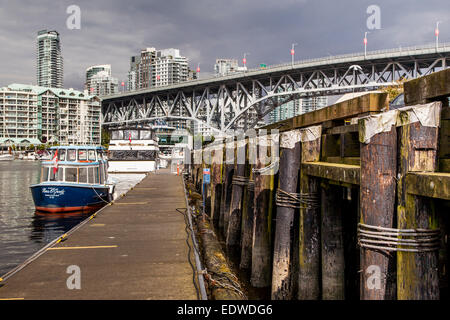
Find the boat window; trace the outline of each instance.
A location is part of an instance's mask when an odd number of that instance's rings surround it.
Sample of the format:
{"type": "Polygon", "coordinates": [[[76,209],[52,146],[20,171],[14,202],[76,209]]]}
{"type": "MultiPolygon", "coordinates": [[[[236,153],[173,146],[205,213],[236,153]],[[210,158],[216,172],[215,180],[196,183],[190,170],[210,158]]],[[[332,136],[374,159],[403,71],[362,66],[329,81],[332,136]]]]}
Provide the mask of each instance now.
{"type": "Polygon", "coordinates": [[[90,184],[92,184],[96,183],[95,178],[94,169],[96,168],[92,167],[89,167],[88,170],[88,180],[90,184]]]}
{"type": "Polygon", "coordinates": [[[49,168],[50,167],[42,167],[41,178],[41,180],[39,181],[43,182],[48,180],[49,168]]]}
{"type": "Polygon", "coordinates": [[[89,150],[88,152],[89,160],[91,161],[95,161],[96,159],[95,150],[89,150]]]}
{"type": "Polygon", "coordinates": [[[140,139],[143,140],[151,140],[152,138],[152,131],[148,130],[141,130],[140,133],[140,139]]]}
{"type": "Polygon", "coordinates": [[[139,138],[139,131],[137,130],[124,130],[124,135],[123,139],[125,140],[129,140],[131,138],[133,140],[138,140],[139,138]]]}
{"type": "Polygon", "coordinates": [[[59,149],[58,152],[58,160],[61,161],[65,161],[66,150],[64,149],[59,149]]]}
{"type": "Polygon", "coordinates": [[[69,149],[67,153],[67,161],[76,161],[76,150],[74,149],[69,149]]]}
{"type": "Polygon", "coordinates": [[[53,169],[56,167],[50,167],[50,172],[49,181],[63,181],[63,169],[61,168],[53,169]]]}
{"type": "Polygon", "coordinates": [[[123,131],[119,130],[115,131],[113,131],[111,137],[112,140],[122,140],[123,138],[123,131]]]}
{"type": "Polygon", "coordinates": [[[68,182],[77,182],[77,168],[65,168],[65,181],[68,182]]]}
{"type": "Polygon", "coordinates": [[[81,161],[86,161],[87,159],[87,151],[85,150],[78,150],[78,160],[81,161]]]}
{"type": "Polygon", "coordinates": [[[99,178],[99,183],[102,184],[104,183],[104,173],[103,169],[104,165],[101,163],[100,162],[99,170],[99,174],[100,180],[99,178]]]}
{"type": "Polygon", "coordinates": [[[78,182],[81,183],[87,183],[87,168],[79,168],[79,177],[78,182]]]}

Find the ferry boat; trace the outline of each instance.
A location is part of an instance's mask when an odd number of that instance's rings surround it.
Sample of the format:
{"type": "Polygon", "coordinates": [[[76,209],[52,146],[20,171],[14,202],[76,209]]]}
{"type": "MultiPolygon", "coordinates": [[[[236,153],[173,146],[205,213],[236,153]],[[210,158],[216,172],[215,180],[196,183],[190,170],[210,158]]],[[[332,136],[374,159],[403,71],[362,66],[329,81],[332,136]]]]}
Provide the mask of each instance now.
{"type": "Polygon", "coordinates": [[[108,183],[108,175],[107,171],[108,163],[106,157],[104,148],[97,146],[59,146],[50,148],[50,151],[52,156],[51,160],[41,162],[41,168],[40,183],[36,184],[30,186],[35,206],[37,211],[48,213],[85,212],[90,212],[98,209],[111,201],[113,192],[114,186],[108,183]]]}
{"type": "Polygon", "coordinates": [[[145,173],[155,171],[157,167],[159,149],[156,135],[154,130],[150,127],[119,127],[111,130],[111,139],[107,153],[109,165],[108,172],[111,173],[145,173]]]}

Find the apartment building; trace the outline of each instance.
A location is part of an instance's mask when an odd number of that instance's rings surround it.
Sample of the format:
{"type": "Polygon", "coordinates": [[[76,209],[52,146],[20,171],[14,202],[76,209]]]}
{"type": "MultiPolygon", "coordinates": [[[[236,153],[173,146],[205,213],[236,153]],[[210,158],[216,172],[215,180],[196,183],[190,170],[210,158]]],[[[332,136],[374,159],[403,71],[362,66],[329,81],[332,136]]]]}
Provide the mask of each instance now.
{"type": "Polygon", "coordinates": [[[86,77],[85,88],[90,95],[100,96],[104,96],[112,94],[118,93],[118,79],[113,77],[112,78],[111,65],[107,64],[105,65],[98,65],[92,66],[86,69],[86,77]]]}
{"type": "Polygon", "coordinates": [[[76,90],[55,88],[18,84],[12,84],[0,90],[0,134],[2,140],[12,139],[16,142],[22,139],[33,139],[33,144],[47,143],[72,144],[101,144],[101,103],[99,98],[76,90]]]}

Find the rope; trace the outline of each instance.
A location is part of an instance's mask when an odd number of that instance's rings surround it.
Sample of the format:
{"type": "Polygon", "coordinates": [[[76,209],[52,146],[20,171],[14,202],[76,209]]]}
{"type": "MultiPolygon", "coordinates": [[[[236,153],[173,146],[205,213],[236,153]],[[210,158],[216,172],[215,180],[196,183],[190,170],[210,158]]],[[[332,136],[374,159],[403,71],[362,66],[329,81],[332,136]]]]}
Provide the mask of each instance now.
{"type": "Polygon", "coordinates": [[[234,185],[245,186],[249,184],[249,178],[244,176],[233,175],[232,180],[232,184],[234,185]]]}
{"type": "Polygon", "coordinates": [[[250,192],[254,192],[255,188],[255,184],[254,180],[250,180],[249,178],[248,187],[247,185],[247,190],[250,192]]]}
{"type": "Polygon", "coordinates": [[[252,172],[255,173],[260,174],[264,174],[269,171],[276,167],[278,168],[274,170],[277,171],[278,171],[279,158],[278,158],[269,165],[265,167],[259,168],[252,168],[252,172]]]}
{"type": "Polygon", "coordinates": [[[440,229],[398,229],[375,226],[359,223],[358,226],[358,245],[363,248],[402,252],[429,252],[439,250],[440,246],[440,229]]]}
{"type": "Polygon", "coordinates": [[[297,209],[303,208],[304,209],[314,209],[319,207],[318,199],[319,200],[317,193],[290,193],[278,188],[276,192],[276,205],[280,207],[285,207],[297,209]]]}

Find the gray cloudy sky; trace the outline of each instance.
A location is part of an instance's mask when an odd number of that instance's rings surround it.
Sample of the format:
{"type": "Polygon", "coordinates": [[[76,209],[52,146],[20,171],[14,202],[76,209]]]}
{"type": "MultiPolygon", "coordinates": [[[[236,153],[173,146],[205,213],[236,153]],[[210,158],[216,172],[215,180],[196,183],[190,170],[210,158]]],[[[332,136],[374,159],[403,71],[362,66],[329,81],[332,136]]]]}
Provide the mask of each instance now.
{"type": "Polygon", "coordinates": [[[440,21],[440,42],[450,42],[450,6],[448,0],[413,1],[409,0],[338,0],[278,0],[274,1],[256,0],[89,0],[0,0],[0,87],[12,83],[36,83],[35,57],[36,35],[38,30],[45,29],[57,30],[61,36],[64,65],[64,87],[83,88],[85,68],[95,64],[112,64],[113,75],[121,80],[126,79],[130,57],[146,47],[167,48],[179,48],[182,55],[188,57],[190,66],[195,69],[200,62],[202,76],[212,72],[215,58],[236,58],[241,62],[244,52],[251,53],[247,58],[247,66],[256,68],[260,63],[276,64],[290,61],[290,49],[293,42],[300,44],[296,48],[296,60],[363,51],[363,39],[368,15],[365,11],[369,5],[378,5],[381,10],[381,30],[372,30],[368,37],[368,50],[374,50],[417,45],[434,42],[434,30],[436,21],[440,21]],[[81,30],[69,30],[66,26],[67,15],[66,10],[69,5],[78,5],[81,10],[81,30]]]}

